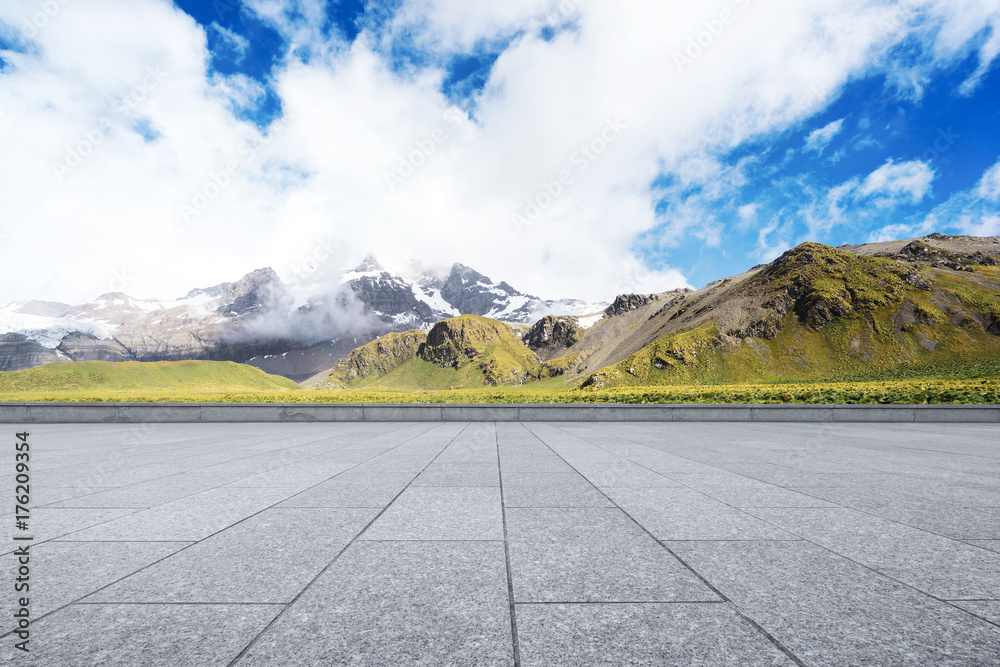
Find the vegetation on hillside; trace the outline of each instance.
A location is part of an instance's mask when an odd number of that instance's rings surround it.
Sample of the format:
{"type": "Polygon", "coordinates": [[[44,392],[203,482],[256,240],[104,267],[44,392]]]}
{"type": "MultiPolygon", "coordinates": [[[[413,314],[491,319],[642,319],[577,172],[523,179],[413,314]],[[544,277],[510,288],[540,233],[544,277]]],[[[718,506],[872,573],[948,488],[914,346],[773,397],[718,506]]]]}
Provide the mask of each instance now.
{"type": "Polygon", "coordinates": [[[0,395],[7,400],[27,400],[12,397],[42,394],[55,396],[74,395],[128,394],[139,392],[221,392],[243,391],[254,392],[295,391],[302,388],[294,382],[282,377],[268,374],[252,366],[231,362],[193,361],[158,362],[91,362],[69,362],[48,364],[25,370],[0,373],[0,395]]]}
{"type": "Polygon", "coordinates": [[[768,316],[741,331],[722,331],[713,320],[695,329],[667,334],[621,361],[591,374],[583,381],[583,387],[606,388],[633,386],[776,382],[815,380],[846,374],[870,373],[880,377],[890,376],[898,369],[944,367],[1000,358],[1000,303],[992,276],[930,269],[921,272],[892,259],[856,255],[812,242],[794,248],[735,290],[748,302],[762,303],[768,316]]]}
{"type": "Polygon", "coordinates": [[[338,369],[358,368],[362,360],[377,356],[380,342],[392,334],[356,350],[342,367],[339,363],[329,379],[319,383],[318,390],[342,388],[361,389],[416,390],[448,389],[522,384],[536,377],[540,363],[536,355],[524,344],[511,327],[501,322],[478,316],[467,315],[438,322],[426,335],[422,342],[417,343],[419,332],[408,332],[409,342],[404,344],[398,334],[387,346],[394,351],[394,367],[385,371],[376,366],[367,374],[357,373],[352,376],[338,369]]]}
{"type": "Polygon", "coordinates": [[[760,270],[715,283],[697,292],[684,291],[620,301],[623,306],[582,335],[573,318],[548,318],[523,332],[501,322],[471,314],[438,322],[430,331],[393,332],[357,349],[336,364],[328,378],[309,391],[285,379],[233,362],[66,362],[0,375],[0,401],[90,401],[622,403],[999,403],[1000,394],[1000,271],[991,248],[973,253],[943,252],[915,242],[882,256],[854,253],[814,243],[802,244],[760,270]]]}

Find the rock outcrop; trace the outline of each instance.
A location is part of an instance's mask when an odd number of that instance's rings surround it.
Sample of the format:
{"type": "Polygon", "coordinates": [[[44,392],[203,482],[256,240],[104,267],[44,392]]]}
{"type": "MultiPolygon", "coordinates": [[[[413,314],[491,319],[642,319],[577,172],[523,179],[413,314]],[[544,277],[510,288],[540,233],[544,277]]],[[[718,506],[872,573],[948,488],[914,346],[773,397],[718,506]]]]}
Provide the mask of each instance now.
{"type": "Polygon", "coordinates": [[[100,339],[89,333],[73,332],[64,337],[56,350],[74,361],[103,361],[116,362],[134,360],[133,356],[121,344],[114,340],[100,339]]]}
{"type": "Polygon", "coordinates": [[[334,367],[328,379],[334,384],[341,386],[359,378],[364,379],[383,375],[405,362],[414,358],[427,339],[427,332],[422,330],[414,330],[400,333],[389,333],[376,340],[355,349],[347,357],[340,359],[334,367]]]}
{"type": "Polygon", "coordinates": [[[70,360],[66,357],[47,347],[29,339],[25,335],[17,333],[7,333],[0,335],[0,371],[12,371],[21,370],[44,364],[70,360]]]}
{"type": "Polygon", "coordinates": [[[579,340],[584,330],[580,327],[578,318],[570,316],[557,317],[549,315],[536,322],[522,337],[523,342],[544,361],[551,359],[561,354],[579,340]]]}
{"type": "Polygon", "coordinates": [[[538,301],[537,297],[532,297],[521,293],[505,282],[495,283],[488,277],[466,266],[456,263],[441,288],[441,297],[461,313],[481,316],[505,310],[510,305],[512,300],[522,296],[529,300],[538,301]]]}
{"type": "Polygon", "coordinates": [[[418,300],[411,285],[387,272],[383,272],[375,276],[363,276],[350,281],[346,284],[360,302],[373,311],[384,321],[391,322],[395,316],[413,313],[422,321],[431,323],[437,321],[436,314],[428,304],[418,300]]]}
{"type": "Polygon", "coordinates": [[[656,300],[657,296],[653,295],[626,294],[618,296],[612,304],[604,312],[609,315],[620,315],[637,309],[647,305],[656,300]]]}
{"type": "Polygon", "coordinates": [[[539,358],[522,342],[508,325],[497,321],[475,316],[462,316],[437,323],[428,333],[426,341],[418,350],[418,357],[423,360],[447,368],[459,369],[471,363],[484,373],[484,381],[486,385],[518,384],[530,378],[538,371],[539,358]]]}
{"type": "Polygon", "coordinates": [[[270,267],[253,271],[227,287],[223,298],[224,304],[217,309],[218,313],[231,318],[243,318],[258,313],[272,313],[287,310],[293,301],[276,273],[270,267]]]}

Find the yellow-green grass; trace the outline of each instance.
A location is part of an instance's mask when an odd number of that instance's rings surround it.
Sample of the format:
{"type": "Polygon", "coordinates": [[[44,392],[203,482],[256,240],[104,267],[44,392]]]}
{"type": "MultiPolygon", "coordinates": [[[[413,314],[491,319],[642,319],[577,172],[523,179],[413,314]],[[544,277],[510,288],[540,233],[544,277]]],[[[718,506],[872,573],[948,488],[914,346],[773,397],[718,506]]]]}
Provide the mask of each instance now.
{"type": "Polygon", "coordinates": [[[294,382],[282,377],[268,374],[252,366],[231,362],[197,361],[151,362],[113,362],[92,361],[47,364],[22,371],[0,372],[0,394],[7,400],[22,400],[11,397],[41,396],[52,397],[46,400],[62,400],[61,396],[128,396],[195,393],[210,394],[237,392],[295,392],[302,388],[294,382]]]}
{"type": "Polygon", "coordinates": [[[832,382],[630,387],[601,390],[576,390],[542,389],[535,386],[426,391],[373,391],[369,390],[303,391],[128,391],[97,392],[81,391],[0,393],[0,401],[35,402],[116,402],[139,403],[171,402],[226,403],[389,403],[604,404],[1000,404],[1000,380],[991,379],[938,379],[859,382],[832,382]]]}
{"type": "Polygon", "coordinates": [[[25,371],[0,374],[0,402],[102,402],[301,403],[493,403],[716,404],[861,404],[865,403],[898,404],[1000,404],[1000,361],[971,365],[901,367],[885,371],[844,372],[821,381],[692,383],[667,386],[632,386],[602,389],[578,389],[571,379],[560,377],[520,386],[484,387],[473,389],[416,391],[395,391],[371,389],[319,390],[295,389],[298,385],[284,378],[268,375],[254,368],[230,362],[187,361],[183,362],[126,363],[89,362],[52,364],[25,371]]]}

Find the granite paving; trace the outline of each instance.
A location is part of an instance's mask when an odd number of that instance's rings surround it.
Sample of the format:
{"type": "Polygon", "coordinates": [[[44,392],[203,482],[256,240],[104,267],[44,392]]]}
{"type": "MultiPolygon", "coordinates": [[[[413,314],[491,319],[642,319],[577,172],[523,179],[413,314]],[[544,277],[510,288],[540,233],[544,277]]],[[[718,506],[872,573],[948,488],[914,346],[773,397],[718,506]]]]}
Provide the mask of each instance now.
{"type": "MultiPolygon", "coordinates": [[[[969,665],[1000,665],[1000,424],[466,422],[258,423],[226,424],[51,424],[9,428],[30,431],[32,472],[29,526],[19,530],[13,512],[1,514],[5,525],[0,664],[49,666],[98,665],[345,665],[360,666],[429,665],[538,667],[628,665],[969,665]],[[19,597],[28,597],[30,652],[17,650],[19,597]],[[31,587],[14,594],[19,577],[31,587]]],[[[12,468],[0,473],[14,495],[12,468]]]]}

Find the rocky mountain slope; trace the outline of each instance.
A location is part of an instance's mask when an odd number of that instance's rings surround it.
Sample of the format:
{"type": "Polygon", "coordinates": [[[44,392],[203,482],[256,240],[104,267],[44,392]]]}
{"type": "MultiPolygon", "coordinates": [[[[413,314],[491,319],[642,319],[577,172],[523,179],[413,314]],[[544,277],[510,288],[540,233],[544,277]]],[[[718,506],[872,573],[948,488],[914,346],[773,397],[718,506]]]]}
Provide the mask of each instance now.
{"type": "Polygon", "coordinates": [[[1000,239],[938,235],[884,244],[835,248],[806,242],[770,263],[695,291],[683,290],[647,295],[620,295],[593,327],[580,329],[575,318],[546,317],[519,332],[510,327],[506,335],[520,334],[522,345],[512,366],[508,347],[497,356],[496,335],[485,335],[487,324],[477,320],[478,335],[459,338],[473,341],[466,356],[479,372],[462,375],[447,372],[455,360],[463,358],[452,345],[448,354],[431,353],[441,335],[464,329],[454,319],[438,323],[424,343],[413,334],[405,342],[397,338],[358,349],[335,369],[324,386],[423,389],[521,383],[554,378],[570,386],[597,387],[775,381],[890,372],[894,369],[926,365],[950,365],[1000,359],[1000,239]],[[511,373],[487,373],[491,362],[511,373]],[[369,358],[381,359],[377,368],[359,362],[369,358]]]}
{"type": "Polygon", "coordinates": [[[356,350],[337,364],[327,378],[319,384],[320,388],[408,389],[413,390],[458,388],[472,386],[520,385],[537,377],[540,363],[535,353],[523,343],[514,327],[502,322],[474,315],[466,315],[438,322],[429,332],[417,331],[390,334],[356,350]]]}
{"type": "Polygon", "coordinates": [[[861,247],[833,248],[809,242],[789,251],[772,263],[664,302],[658,309],[655,303],[627,315],[629,333],[608,332],[611,321],[594,326],[571,351],[579,355],[572,372],[583,378],[583,386],[603,387],[633,385],[760,381],[830,377],[888,371],[906,366],[968,363],[1000,358],[1000,273],[997,269],[1000,247],[994,240],[936,236],[881,248],[861,247]],[[614,339],[614,352],[609,354],[607,340],[614,339]]]}

